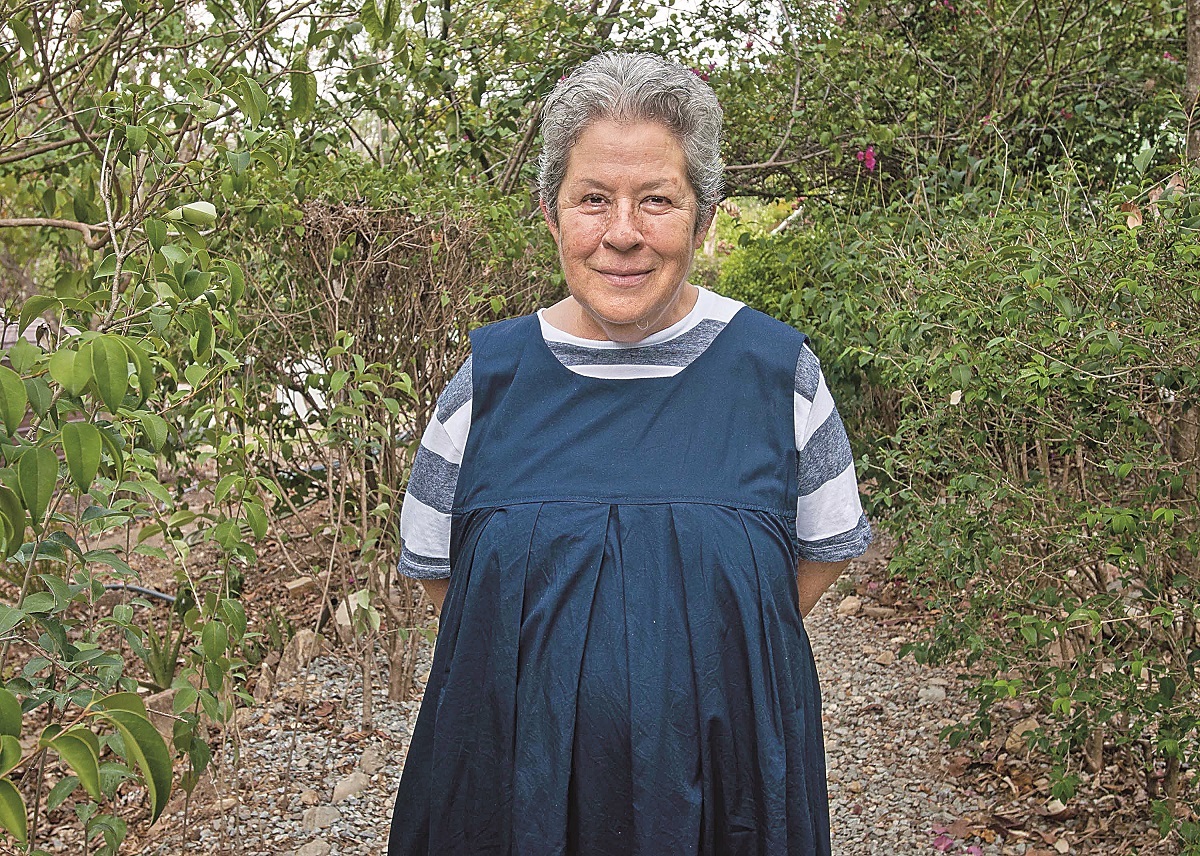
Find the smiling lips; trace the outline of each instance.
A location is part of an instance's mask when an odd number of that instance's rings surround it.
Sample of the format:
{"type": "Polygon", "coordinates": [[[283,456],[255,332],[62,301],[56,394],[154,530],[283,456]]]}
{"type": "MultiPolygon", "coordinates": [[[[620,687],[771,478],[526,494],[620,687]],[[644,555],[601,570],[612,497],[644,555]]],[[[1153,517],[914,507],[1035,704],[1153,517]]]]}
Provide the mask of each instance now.
{"type": "Polygon", "coordinates": [[[596,272],[611,285],[621,288],[628,288],[641,284],[652,272],[652,270],[626,271],[618,271],[600,270],[596,272]]]}

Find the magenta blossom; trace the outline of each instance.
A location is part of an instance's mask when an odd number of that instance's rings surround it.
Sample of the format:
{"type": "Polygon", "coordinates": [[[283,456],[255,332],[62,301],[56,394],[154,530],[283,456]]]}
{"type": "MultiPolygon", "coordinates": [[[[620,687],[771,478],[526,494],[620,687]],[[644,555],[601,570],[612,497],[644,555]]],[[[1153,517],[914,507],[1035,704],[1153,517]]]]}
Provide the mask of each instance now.
{"type": "Polygon", "coordinates": [[[709,74],[706,72],[698,68],[691,68],[692,73],[699,77],[703,81],[707,82],[709,79],[709,74]]]}
{"type": "Polygon", "coordinates": [[[1172,53],[1168,51],[1163,51],[1163,58],[1172,62],[1176,61],[1176,57],[1172,53]]]}
{"type": "Polygon", "coordinates": [[[876,168],[877,162],[875,151],[873,146],[868,146],[865,150],[861,150],[856,153],[856,159],[863,163],[868,172],[872,171],[876,168]]]}

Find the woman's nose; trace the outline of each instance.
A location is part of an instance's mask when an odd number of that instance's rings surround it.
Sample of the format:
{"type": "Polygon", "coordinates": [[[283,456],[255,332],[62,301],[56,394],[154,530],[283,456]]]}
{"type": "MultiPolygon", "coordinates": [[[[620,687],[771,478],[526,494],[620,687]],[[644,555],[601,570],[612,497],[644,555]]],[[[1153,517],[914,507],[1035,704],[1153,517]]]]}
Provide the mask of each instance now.
{"type": "Polygon", "coordinates": [[[605,243],[618,251],[626,251],[639,245],[642,241],[642,235],[640,229],[640,213],[636,206],[630,201],[622,201],[613,206],[604,238],[605,243]]]}

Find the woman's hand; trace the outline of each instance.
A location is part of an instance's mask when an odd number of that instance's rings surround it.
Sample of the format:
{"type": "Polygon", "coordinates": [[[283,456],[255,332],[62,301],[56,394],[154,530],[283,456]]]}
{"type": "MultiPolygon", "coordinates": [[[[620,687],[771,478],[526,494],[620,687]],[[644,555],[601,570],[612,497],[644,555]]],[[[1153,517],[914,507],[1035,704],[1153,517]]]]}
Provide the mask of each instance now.
{"type": "Polygon", "coordinates": [[[448,588],[449,580],[448,578],[441,579],[419,579],[427,596],[435,605],[439,614],[440,614],[448,588]]]}
{"type": "Polygon", "coordinates": [[[797,582],[799,594],[799,608],[802,616],[807,616],[823,594],[839,577],[849,564],[849,560],[831,563],[801,560],[798,564],[797,573],[797,582]]]}

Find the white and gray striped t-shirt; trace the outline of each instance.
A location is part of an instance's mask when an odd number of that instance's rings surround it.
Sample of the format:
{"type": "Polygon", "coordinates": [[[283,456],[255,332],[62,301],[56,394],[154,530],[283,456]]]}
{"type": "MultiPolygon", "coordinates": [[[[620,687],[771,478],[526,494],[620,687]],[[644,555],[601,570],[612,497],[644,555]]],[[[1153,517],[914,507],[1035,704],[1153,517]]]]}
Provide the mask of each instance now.
{"type": "MultiPolygon", "coordinates": [[[[861,507],[850,445],[815,355],[806,345],[801,351],[795,375],[794,409],[799,491],[796,526],[801,558],[812,561],[833,562],[861,555],[871,540],[871,530],[861,507]]],[[[448,578],[451,512],[460,467],[471,424],[472,371],[469,357],[438,399],[435,415],[426,429],[416,455],[401,514],[402,554],[398,571],[407,576],[427,579],[448,578]]],[[[673,376],[703,352],[743,304],[698,287],[699,295],[694,309],[681,321],[632,345],[578,338],[549,325],[540,311],[541,331],[551,351],[571,370],[586,376],[622,379],[673,376]]]]}

